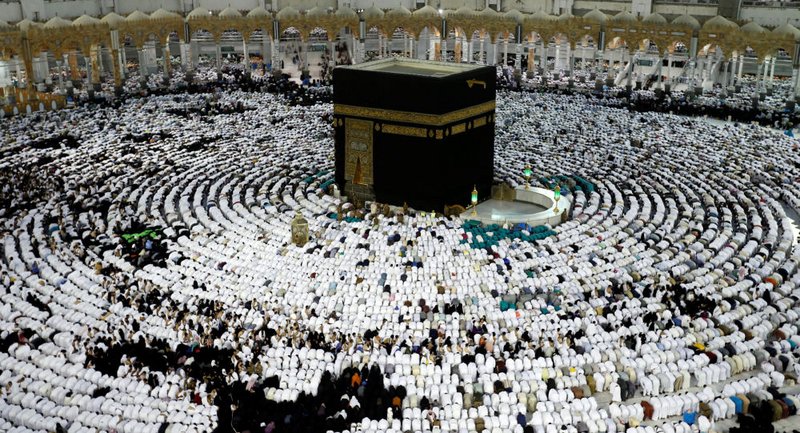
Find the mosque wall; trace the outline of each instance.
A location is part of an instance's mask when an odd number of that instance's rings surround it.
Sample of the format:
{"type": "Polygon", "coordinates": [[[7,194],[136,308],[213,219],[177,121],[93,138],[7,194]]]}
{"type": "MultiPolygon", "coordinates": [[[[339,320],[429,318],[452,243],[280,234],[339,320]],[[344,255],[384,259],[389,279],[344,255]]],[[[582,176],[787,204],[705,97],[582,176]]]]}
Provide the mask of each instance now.
{"type": "Polygon", "coordinates": [[[11,3],[0,2],[0,16],[3,20],[11,22],[20,21],[22,16],[19,4],[11,3]]]}
{"type": "Polygon", "coordinates": [[[485,0],[441,0],[440,2],[436,1],[429,4],[434,7],[440,7],[443,9],[457,9],[465,5],[469,7],[475,8],[479,10],[484,8],[486,3],[485,0]]]}
{"type": "Polygon", "coordinates": [[[44,0],[33,0],[29,1],[20,1],[19,9],[24,16],[31,19],[37,15],[43,19],[48,19],[50,16],[46,13],[44,0]]]}
{"type": "MultiPolygon", "coordinates": [[[[277,10],[283,9],[285,7],[290,6],[300,11],[307,10],[317,7],[325,9],[329,8],[336,9],[337,7],[337,0],[278,0],[274,3],[277,4],[277,10]]],[[[385,7],[379,5],[378,2],[374,2],[377,7],[381,8],[385,7]]],[[[392,8],[397,6],[397,2],[393,2],[392,8]]],[[[367,7],[371,6],[372,2],[371,1],[367,7]]],[[[385,1],[387,4],[392,2],[385,1]]]]}
{"type": "Polygon", "coordinates": [[[701,23],[705,20],[709,18],[717,15],[717,7],[712,5],[695,5],[687,6],[675,4],[653,4],[653,12],[658,13],[665,16],[665,18],[670,19],[682,15],[686,13],[697,18],[701,23]]]}
{"type": "Polygon", "coordinates": [[[573,8],[575,10],[579,10],[588,12],[594,9],[598,9],[606,13],[611,13],[615,14],[624,10],[630,10],[631,3],[625,2],[600,1],[584,0],[575,0],[573,8]]]}
{"type": "MultiPolygon", "coordinates": [[[[413,10],[417,8],[417,0],[378,0],[374,1],[368,0],[340,0],[338,3],[343,6],[347,6],[353,9],[366,9],[374,6],[380,9],[393,9],[402,6],[410,10],[413,10]]],[[[288,4],[294,4],[295,0],[283,0],[288,4]]]]}
{"type": "Polygon", "coordinates": [[[575,0],[572,14],[580,16],[594,9],[598,9],[608,14],[615,14],[625,10],[637,14],[645,16],[651,12],[663,15],[668,19],[673,18],[686,13],[695,17],[702,22],[706,19],[717,15],[717,6],[713,5],[671,4],[665,4],[653,3],[650,5],[650,12],[646,12],[648,5],[643,2],[636,0],[632,3],[611,1],[575,0]]]}
{"type": "Polygon", "coordinates": [[[574,0],[553,0],[553,9],[552,13],[560,15],[567,11],[572,11],[573,9],[574,0]]]}
{"type": "MultiPolygon", "coordinates": [[[[160,8],[180,13],[185,13],[197,7],[203,7],[212,11],[219,11],[229,6],[242,11],[247,11],[259,6],[275,11],[290,6],[302,11],[316,7],[336,9],[344,6],[356,9],[366,9],[373,6],[386,10],[402,6],[414,10],[425,4],[448,10],[455,10],[464,6],[479,10],[489,5],[502,11],[515,9],[528,14],[542,11],[553,14],[559,14],[568,9],[577,17],[597,8],[609,15],[625,10],[644,16],[651,12],[658,13],[670,19],[686,13],[695,17],[702,22],[718,14],[717,5],[655,3],[651,0],[611,1],[587,0],[300,0],[65,0],[61,1],[43,0],[1,0],[0,5],[0,19],[13,23],[25,19],[44,21],[56,16],[73,19],[83,14],[102,16],[110,12],[126,15],[136,10],[151,13],[160,8]]],[[[775,27],[788,22],[800,28],[800,9],[795,8],[762,6],[743,6],[740,11],[740,21],[754,21],[764,26],[775,27]]]]}
{"type": "Polygon", "coordinates": [[[742,7],[740,16],[742,20],[750,20],[755,21],[764,26],[770,26],[770,27],[783,25],[787,22],[795,26],[800,26],[800,8],[794,8],[760,7],[742,7]]]}
{"type": "MultiPolygon", "coordinates": [[[[116,0],[116,13],[123,15],[128,14],[136,10],[139,10],[146,13],[150,13],[160,8],[171,11],[177,12],[190,11],[194,8],[191,7],[191,1],[185,2],[188,4],[184,5],[184,0],[116,0]]],[[[199,6],[204,2],[195,0],[194,2],[199,6]]],[[[216,2],[206,2],[209,3],[219,3],[218,1],[216,2]]]]}
{"type": "Polygon", "coordinates": [[[27,0],[24,2],[8,2],[0,1],[0,19],[9,22],[14,22],[19,21],[25,18],[33,19],[34,16],[46,17],[44,13],[44,4],[43,0],[27,0]]]}
{"type": "Polygon", "coordinates": [[[653,0],[633,0],[632,5],[631,12],[635,15],[644,17],[650,15],[652,11],[653,0]]]}
{"type": "Polygon", "coordinates": [[[513,0],[504,2],[503,3],[501,10],[506,11],[513,9],[516,9],[522,12],[529,13],[534,13],[541,10],[548,13],[553,13],[553,0],[513,0]]]}
{"type": "Polygon", "coordinates": [[[76,17],[85,14],[92,16],[103,16],[103,10],[101,10],[102,2],[95,0],[72,0],[74,1],[51,2],[47,2],[45,6],[46,14],[50,17],[54,16],[65,17],[76,17]]]}

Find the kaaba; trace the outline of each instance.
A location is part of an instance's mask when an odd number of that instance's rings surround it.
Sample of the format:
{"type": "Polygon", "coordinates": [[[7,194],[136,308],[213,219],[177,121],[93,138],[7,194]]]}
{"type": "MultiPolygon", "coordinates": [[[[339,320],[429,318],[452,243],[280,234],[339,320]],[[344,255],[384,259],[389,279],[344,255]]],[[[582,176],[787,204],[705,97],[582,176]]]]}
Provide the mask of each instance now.
{"type": "Polygon", "coordinates": [[[442,211],[445,206],[469,205],[472,188],[477,188],[480,197],[489,197],[493,178],[496,73],[494,67],[393,58],[333,69],[333,87],[336,183],[351,199],[362,203],[369,200],[400,206],[405,203],[416,209],[442,211]]]}

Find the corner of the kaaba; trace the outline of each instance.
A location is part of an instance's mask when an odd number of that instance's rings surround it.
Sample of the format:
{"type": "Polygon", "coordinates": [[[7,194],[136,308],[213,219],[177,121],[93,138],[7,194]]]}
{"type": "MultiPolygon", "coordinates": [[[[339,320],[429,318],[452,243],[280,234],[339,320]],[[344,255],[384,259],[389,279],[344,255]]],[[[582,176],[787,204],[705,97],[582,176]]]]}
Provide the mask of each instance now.
{"type": "Polygon", "coordinates": [[[335,179],[340,189],[360,202],[365,199],[399,206],[405,203],[416,209],[442,211],[447,206],[455,205],[468,206],[473,188],[477,188],[480,197],[489,197],[493,180],[494,137],[496,80],[494,68],[486,66],[440,64],[436,62],[383,60],[384,64],[336,68],[333,72],[334,94],[335,179]],[[445,72],[425,75],[429,70],[438,71],[437,67],[445,72]]]}

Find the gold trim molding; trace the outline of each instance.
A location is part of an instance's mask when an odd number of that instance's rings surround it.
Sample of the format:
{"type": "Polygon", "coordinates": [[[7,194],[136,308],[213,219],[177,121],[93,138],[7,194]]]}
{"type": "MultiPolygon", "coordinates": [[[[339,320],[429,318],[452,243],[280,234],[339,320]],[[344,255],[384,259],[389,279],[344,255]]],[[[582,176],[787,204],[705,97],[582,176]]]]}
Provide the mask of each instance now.
{"type": "Polygon", "coordinates": [[[488,101],[483,103],[439,115],[435,114],[422,113],[382,109],[339,104],[334,104],[334,115],[366,118],[375,120],[417,124],[440,127],[452,123],[465,120],[480,115],[495,111],[496,105],[495,101],[488,101]]]}
{"type": "Polygon", "coordinates": [[[428,138],[428,130],[425,128],[414,127],[408,126],[387,124],[382,126],[382,132],[388,134],[408,136],[424,138],[428,138]]]}
{"type": "Polygon", "coordinates": [[[456,124],[450,127],[449,131],[446,129],[432,129],[402,125],[388,124],[384,124],[380,126],[380,132],[387,134],[407,136],[411,137],[444,139],[442,138],[463,133],[469,130],[484,126],[488,124],[486,117],[481,117],[473,121],[474,125],[470,129],[469,121],[456,124]]]}

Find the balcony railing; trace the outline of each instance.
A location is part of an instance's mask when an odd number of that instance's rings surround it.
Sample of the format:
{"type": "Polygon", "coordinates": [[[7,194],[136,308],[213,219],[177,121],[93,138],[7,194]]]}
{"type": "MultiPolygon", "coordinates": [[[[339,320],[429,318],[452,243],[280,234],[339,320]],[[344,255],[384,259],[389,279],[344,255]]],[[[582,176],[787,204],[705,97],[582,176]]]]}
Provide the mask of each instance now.
{"type": "Polygon", "coordinates": [[[654,4],[668,4],[691,5],[699,5],[703,6],[708,5],[718,5],[720,0],[654,0],[654,4]]]}
{"type": "Polygon", "coordinates": [[[768,0],[764,1],[758,0],[745,0],[742,2],[742,6],[761,7],[786,8],[800,8],[800,1],[782,1],[768,0]]]}

